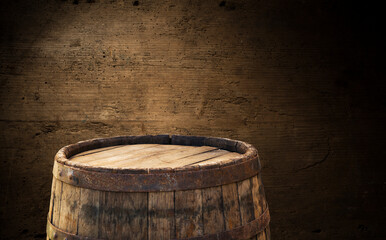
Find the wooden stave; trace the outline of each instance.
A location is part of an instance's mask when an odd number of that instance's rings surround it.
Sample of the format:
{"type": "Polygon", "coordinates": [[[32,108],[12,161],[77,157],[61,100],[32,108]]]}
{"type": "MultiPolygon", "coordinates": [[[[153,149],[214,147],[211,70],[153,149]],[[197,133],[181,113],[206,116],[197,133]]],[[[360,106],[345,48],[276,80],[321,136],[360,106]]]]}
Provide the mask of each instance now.
{"type": "MultiPolygon", "coordinates": [[[[73,229],[68,229],[64,230],[61,219],[53,219],[52,216],[48,216],[48,220],[51,225],[55,226],[58,231],[56,231],[58,237],[60,237],[56,239],[65,239],[59,236],[65,236],[69,239],[128,239],[126,238],[107,238],[108,234],[103,237],[98,236],[98,232],[94,233],[94,235],[90,233],[78,236],[79,227],[74,225],[73,229]],[[95,237],[90,237],[91,234],[95,237]],[[57,225],[54,224],[56,221],[57,225]]],[[[230,229],[223,228],[222,231],[217,229],[213,231],[211,236],[208,232],[204,232],[196,231],[197,235],[190,233],[192,235],[178,235],[181,236],[186,236],[184,237],[177,238],[177,232],[172,233],[175,235],[168,235],[169,237],[163,239],[216,239],[215,236],[225,236],[223,232],[231,231],[237,228],[242,228],[246,226],[249,222],[248,222],[238,225],[237,225],[230,229]]],[[[269,239],[266,232],[269,226],[269,217],[263,231],[248,239],[269,239]]],[[[253,220],[260,217],[264,214],[265,211],[268,211],[268,205],[266,204],[265,197],[261,195],[261,199],[259,196],[258,202],[262,199],[264,200],[259,204],[264,206],[263,212],[257,216],[255,216],[253,220]]],[[[206,206],[207,209],[217,209],[222,215],[224,211],[224,203],[222,200],[220,206],[218,205],[206,206]]],[[[172,218],[168,220],[175,224],[176,215],[178,211],[182,211],[175,207],[176,202],[173,202],[172,205],[174,209],[172,218]]],[[[93,192],[93,195],[99,195],[99,196],[111,194],[119,194],[121,193],[108,192],[104,192],[93,190],[85,189],[93,192]]],[[[186,198],[185,191],[174,191],[172,192],[164,192],[164,194],[174,195],[179,194],[183,194],[182,198],[186,198]]],[[[78,215],[79,216],[83,216],[82,212],[84,211],[83,205],[86,205],[82,202],[79,202],[78,205],[80,209],[78,215]]],[[[149,194],[157,194],[155,193],[144,193],[143,198],[144,201],[148,201],[149,198],[149,194]]],[[[146,234],[141,236],[147,236],[152,230],[146,229],[142,229],[142,233],[146,234]]],[[[124,199],[128,198],[131,194],[139,194],[137,193],[122,193],[124,199]]],[[[144,212],[140,217],[144,219],[149,218],[149,214],[144,212]]],[[[169,231],[180,231],[181,227],[177,228],[172,226],[169,231]]],[[[238,188],[238,194],[240,194],[240,189],[239,185],[243,182],[236,183],[232,183],[238,188]]],[[[55,239],[52,230],[48,232],[51,239],[55,239]]],[[[100,215],[103,213],[99,213],[99,219],[96,220],[97,223],[102,224],[101,221],[102,221],[100,215]]],[[[110,204],[112,210],[122,203],[120,203],[115,205],[114,204],[110,204]]],[[[233,235],[231,234],[226,238],[218,238],[221,239],[240,239],[238,238],[228,238],[233,235]]],[[[253,184],[253,179],[260,176],[256,176],[247,180],[253,184]]],[[[210,189],[201,189],[195,190],[200,192],[210,190],[210,189]]],[[[148,207],[150,206],[148,202],[145,204],[147,206],[146,211],[150,211],[148,207]]],[[[64,213],[62,205],[58,208],[63,210],[59,213],[62,214],[64,213]]],[[[122,210],[118,207],[114,212],[119,212],[122,210]]],[[[112,222],[103,222],[106,224],[112,226],[112,222]]],[[[77,219],[77,224],[83,220],[80,218],[77,219]]],[[[52,208],[50,212],[59,212],[52,208]]],[[[75,189],[80,188],[74,186],[68,185],[75,189]]],[[[186,214],[189,219],[193,217],[190,215],[186,214]]],[[[175,201],[172,196],[169,201],[175,201]]],[[[245,206],[248,208],[254,208],[254,206],[245,206]]],[[[110,212],[110,209],[105,209],[105,212],[110,212]]],[[[103,202],[100,197],[99,205],[103,202]]],[[[158,202],[159,200],[158,198],[152,202],[158,202]]],[[[62,183],[59,180],[55,185],[62,183]]],[[[159,239],[159,237],[155,238],[147,238],[150,239],[159,239]]],[[[131,240],[136,238],[130,237],[131,240]]],[[[253,191],[251,187],[249,191],[253,191]]],[[[223,194],[220,198],[224,198],[223,194]]],[[[137,239],[143,239],[142,237],[137,239]]],[[[219,188],[226,187],[223,186],[219,188]]],[[[160,218],[162,219],[162,215],[160,218]]],[[[211,221],[210,219],[207,221],[211,221]]],[[[144,227],[148,228],[148,226],[144,227]]],[[[157,236],[159,236],[157,232],[157,236]]],[[[252,193],[249,194],[253,195],[252,193]]]]}

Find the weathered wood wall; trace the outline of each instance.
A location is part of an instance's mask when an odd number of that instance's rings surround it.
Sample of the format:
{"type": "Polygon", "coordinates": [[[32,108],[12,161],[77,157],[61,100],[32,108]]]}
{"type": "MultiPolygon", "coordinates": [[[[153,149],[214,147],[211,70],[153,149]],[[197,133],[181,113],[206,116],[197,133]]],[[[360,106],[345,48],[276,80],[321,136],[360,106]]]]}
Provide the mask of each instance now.
{"type": "Polygon", "coordinates": [[[100,1],[96,0],[38,1],[2,1],[0,9],[0,130],[0,193],[1,239],[23,239],[44,238],[50,191],[53,156],[61,146],[90,138],[119,135],[158,134],[163,133],[228,137],[250,142],[259,149],[263,167],[263,179],[271,212],[271,230],[273,239],[382,239],[385,235],[384,224],[385,220],[384,131],[385,107],[381,53],[384,48],[377,8],[338,1],[176,1],[124,0],[100,1]]]}

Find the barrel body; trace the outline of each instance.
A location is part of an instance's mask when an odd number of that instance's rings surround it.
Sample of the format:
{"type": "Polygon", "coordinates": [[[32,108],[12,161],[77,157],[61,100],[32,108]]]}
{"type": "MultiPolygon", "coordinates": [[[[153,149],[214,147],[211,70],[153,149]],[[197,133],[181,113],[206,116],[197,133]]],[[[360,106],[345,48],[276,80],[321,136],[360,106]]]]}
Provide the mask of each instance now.
{"type": "MultiPolygon", "coordinates": [[[[270,239],[268,206],[265,197],[260,171],[236,182],[225,177],[222,184],[215,184],[208,186],[198,181],[197,185],[191,184],[178,184],[179,178],[172,175],[177,171],[168,169],[169,173],[159,169],[151,176],[157,177],[159,171],[170,180],[170,186],[153,184],[148,187],[146,181],[133,187],[111,188],[108,183],[98,182],[87,175],[87,169],[81,169],[71,166],[70,170],[65,170],[68,166],[56,158],[47,226],[47,239],[211,239],[270,239]],[[86,181],[95,182],[94,186],[86,181]]],[[[148,169],[146,173],[139,171],[134,173],[126,170],[126,172],[109,172],[107,176],[112,179],[118,174],[144,174],[151,175],[148,169]]],[[[197,144],[196,140],[179,136],[184,144],[197,144]]],[[[79,146],[75,148],[78,153],[96,146],[89,146],[82,150],[79,146]]],[[[64,155],[74,154],[70,148],[64,155]]],[[[201,169],[195,169],[195,174],[199,173],[201,169]]],[[[102,170],[99,174],[106,174],[102,170]]],[[[214,170],[207,168],[209,172],[214,170]]],[[[159,178],[161,182],[165,178],[159,178]]],[[[115,144],[110,141],[109,145],[115,144]]]]}

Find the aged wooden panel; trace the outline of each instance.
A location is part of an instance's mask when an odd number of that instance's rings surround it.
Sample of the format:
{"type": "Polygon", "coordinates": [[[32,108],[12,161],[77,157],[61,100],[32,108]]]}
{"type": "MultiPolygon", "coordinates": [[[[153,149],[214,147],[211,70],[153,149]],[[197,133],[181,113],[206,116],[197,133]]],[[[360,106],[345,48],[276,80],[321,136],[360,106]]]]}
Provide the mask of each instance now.
{"type": "Polygon", "coordinates": [[[54,178],[52,179],[51,194],[49,207],[49,211],[47,217],[49,221],[52,221],[53,207],[55,195],[56,185],[56,178],[54,178]]]}
{"type": "Polygon", "coordinates": [[[55,187],[53,199],[52,222],[54,225],[58,227],[59,225],[60,216],[61,212],[61,199],[63,183],[62,182],[55,179],[56,182],[55,187]]]}
{"type": "Polygon", "coordinates": [[[150,144],[135,144],[116,147],[101,148],[98,152],[96,149],[81,153],[71,157],[69,164],[79,166],[99,166],[107,168],[123,168],[127,167],[134,168],[144,168],[151,167],[155,168],[170,167],[180,167],[188,165],[217,163],[231,159],[237,159],[242,157],[238,152],[230,152],[226,150],[208,146],[202,146],[198,147],[194,146],[168,145],[150,144]]]}
{"type": "Polygon", "coordinates": [[[101,214],[100,201],[100,196],[102,193],[98,191],[82,188],[80,195],[80,210],[78,224],[78,234],[81,236],[87,236],[95,238],[98,238],[98,230],[100,227],[100,218],[101,214]]]}
{"type": "Polygon", "coordinates": [[[189,166],[194,164],[200,162],[213,158],[229,153],[229,151],[224,150],[220,149],[216,149],[211,151],[201,153],[196,155],[191,156],[180,159],[177,161],[170,162],[169,164],[165,164],[165,167],[177,168],[185,166],[189,166]]]}
{"type": "Polygon", "coordinates": [[[113,158],[110,160],[119,160],[119,156],[120,157],[126,157],[128,158],[138,153],[138,152],[143,153],[144,153],[143,149],[159,147],[161,145],[153,144],[140,144],[136,145],[127,145],[112,147],[103,148],[98,151],[96,150],[91,150],[74,156],[70,158],[71,162],[88,163],[93,165],[99,161],[97,160],[102,160],[113,158]],[[118,158],[118,159],[113,159],[115,158],[113,157],[118,158]]]}
{"type": "Polygon", "coordinates": [[[203,234],[203,230],[202,205],[203,204],[201,190],[189,190],[185,191],[175,191],[175,210],[176,238],[185,238],[199,236],[203,234]]]}
{"type": "Polygon", "coordinates": [[[261,215],[266,208],[266,203],[265,199],[264,188],[262,183],[260,173],[259,175],[252,178],[252,186],[253,199],[255,216],[257,216],[261,215]]]}
{"type": "Polygon", "coordinates": [[[101,211],[99,231],[99,238],[118,239],[143,239],[147,237],[147,197],[146,193],[130,193],[108,192],[102,193],[100,209],[101,207],[101,211]]]}
{"type": "MultiPolygon", "coordinates": [[[[261,175],[259,174],[260,175],[256,176],[251,179],[252,183],[253,204],[254,206],[254,213],[256,217],[260,216],[263,213],[267,206],[266,207],[266,203],[263,185],[261,179],[261,175]]],[[[269,228],[268,228],[264,230],[264,231],[257,235],[257,240],[263,240],[270,239],[270,233],[269,228]]]]}
{"type": "Polygon", "coordinates": [[[222,198],[221,187],[213,187],[211,188],[202,189],[202,196],[203,218],[203,222],[204,234],[212,234],[218,232],[225,231],[224,220],[224,214],[222,210],[222,198]]]}
{"type": "Polygon", "coordinates": [[[124,193],[122,199],[122,205],[125,211],[125,213],[122,225],[123,225],[122,234],[122,238],[141,240],[142,239],[146,239],[148,234],[148,228],[147,224],[148,218],[148,193],[124,193]]]}
{"type": "Polygon", "coordinates": [[[78,224],[80,204],[80,195],[81,189],[77,187],[64,183],[62,183],[62,192],[60,202],[60,216],[59,223],[58,227],[63,230],[70,233],[77,234],[78,228],[78,224]]]}
{"type": "Polygon", "coordinates": [[[148,240],[163,239],[168,239],[176,237],[175,236],[174,217],[174,192],[155,192],[153,193],[148,193],[149,197],[148,208],[149,213],[148,216],[148,240]]]}
{"type": "MultiPolygon", "coordinates": [[[[238,193],[240,208],[241,223],[243,225],[255,219],[253,202],[252,191],[251,179],[247,179],[243,181],[238,183],[238,193]]],[[[254,237],[249,240],[257,239],[254,237]]]]}
{"type": "MultiPolygon", "coordinates": [[[[201,147],[186,147],[182,149],[177,149],[165,152],[161,154],[157,154],[150,156],[152,157],[147,158],[142,161],[137,165],[136,163],[136,167],[141,168],[147,168],[151,167],[155,168],[158,167],[162,168],[166,166],[170,163],[179,162],[185,158],[186,157],[197,155],[206,152],[211,151],[216,149],[217,148],[207,146],[203,146],[201,147]]],[[[170,145],[170,147],[176,146],[174,145],[170,145]]]]}
{"type": "MultiPolygon", "coordinates": [[[[108,152],[114,149],[125,147],[125,145],[116,145],[118,146],[113,146],[101,148],[98,148],[82,152],[76,155],[71,157],[70,159],[74,160],[75,159],[80,162],[82,161],[86,162],[89,160],[93,160],[98,158],[100,157],[98,157],[92,154],[103,152],[108,152]],[[90,156],[91,158],[83,158],[84,156],[90,156]],[[93,155],[94,156],[91,156],[89,155],[93,155]]],[[[103,156],[101,155],[100,155],[98,156],[103,156]]]]}
{"type": "Polygon", "coordinates": [[[119,227],[116,223],[122,212],[122,206],[116,204],[120,203],[119,198],[121,194],[114,192],[101,192],[100,201],[100,224],[98,236],[101,238],[105,238],[109,237],[114,239],[116,237],[117,231],[119,227]]]}
{"type": "Polygon", "coordinates": [[[226,230],[227,230],[240,226],[241,224],[240,208],[239,203],[238,192],[237,183],[232,183],[234,184],[223,185],[222,187],[222,191],[224,211],[225,226],[226,230]]]}
{"type": "Polygon", "coordinates": [[[231,159],[241,159],[242,157],[239,153],[233,152],[228,152],[228,153],[218,156],[211,158],[207,160],[198,162],[192,165],[200,165],[200,166],[213,164],[217,164],[221,162],[224,162],[231,159]]]}
{"type": "MultiPolygon", "coordinates": [[[[95,164],[95,166],[102,166],[110,168],[139,168],[138,165],[139,164],[144,160],[145,160],[150,157],[155,155],[166,154],[171,150],[169,147],[166,147],[162,145],[153,148],[153,147],[145,149],[142,151],[131,156],[114,157],[113,159],[107,159],[106,158],[104,162],[95,164]]],[[[176,149],[180,147],[176,146],[171,149],[176,149]]]]}
{"type": "Polygon", "coordinates": [[[137,155],[145,155],[150,149],[150,152],[156,152],[158,148],[160,150],[163,148],[162,145],[154,144],[139,144],[137,145],[132,145],[120,146],[119,148],[115,148],[109,149],[105,151],[101,151],[91,154],[78,156],[78,155],[73,156],[70,163],[82,163],[90,165],[95,165],[108,159],[111,161],[121,161],[129,158],[133,158],[137,155]]]}

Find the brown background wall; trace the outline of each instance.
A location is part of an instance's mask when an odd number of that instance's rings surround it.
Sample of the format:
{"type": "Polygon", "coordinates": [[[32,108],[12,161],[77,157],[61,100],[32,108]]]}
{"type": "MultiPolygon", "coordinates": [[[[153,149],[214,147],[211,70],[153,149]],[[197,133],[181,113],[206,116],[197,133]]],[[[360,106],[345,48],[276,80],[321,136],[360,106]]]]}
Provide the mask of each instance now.
{"type": "Polygon", "coordinates": [[[262,161],[264,182],[272,216],[271,225],[273,239],[384,239],[386,235],[384,228],[385,220],[384,134],[385,107],[381,53],[384,49],[378,7],[337,1],[151,1],[147,0],[131,1],[38,1],[2,1],[1,14],[0,80],[0,167],[0,193],[1,239],[43,239],[49,200],[53,157],[57,150],[65,145],[90,138],[121,135],[158,134],[162,133],[227,137],[250,142],[258,148],[262,161]]]}

